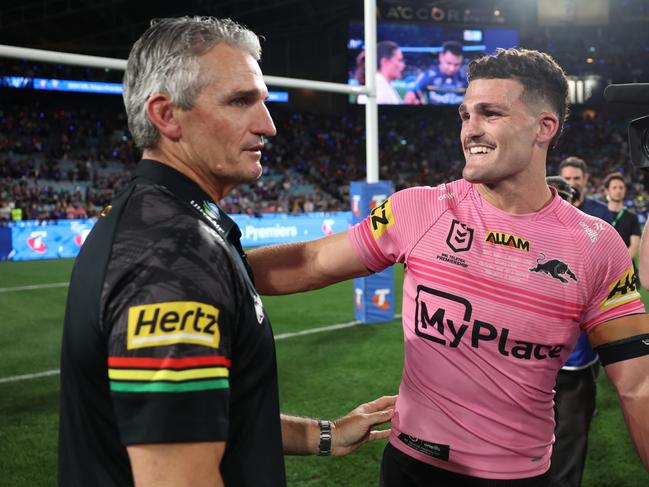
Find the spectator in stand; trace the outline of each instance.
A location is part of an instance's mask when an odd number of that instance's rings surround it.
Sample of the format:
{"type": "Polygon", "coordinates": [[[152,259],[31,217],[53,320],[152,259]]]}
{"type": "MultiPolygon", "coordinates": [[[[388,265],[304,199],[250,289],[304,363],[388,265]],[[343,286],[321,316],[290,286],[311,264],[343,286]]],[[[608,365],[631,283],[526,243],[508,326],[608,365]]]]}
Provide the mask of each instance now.
{"type": "Polygon", "coordinates": [[[10,221],[11,219],[11,208],[8,202],[3,199],[0,199],[0,221],[10,221]]]}
{"type": "Polygon", "coordinates": [[[616,229],[624,241],[632,258],[636,256],[640,244],[641,232],[639,221],[637,215],[633,212],[624,207],[626,192],[626,184],[624,176],[621,173],[617,172],[608,175],[603,182],[608,203],[608,209],[611,213],[612,226],[616,229]]]}
{"type": "MultiPolygon", "coordinates": [[[[116,192],[129,181],[136,152],[123,120],[116,113],[102,112],[94,113],[80,109],[56,107],[37,100],[32,108],[9,102],[0,112],[0,197],[8,202],[20,201],[25,212],[22,218],[36,218],[47,213],[50,219],[61,218],[59,204],[77,198],[91,217],[91,204],[102,209],[116,192]],[[79,195],[68,187],[69,167],[78,167],[71,174],[84,189],[79,195]],[[68,148],[67,159],[60,145],[62,139],[67,139],[68,148]],[[75,125],[76,131],[68,132],[69,124],[75,125]]],[[[281,133],[267,145],[264,176],[257,184],[243,185],[234,192],[240,201],[236,204],[226,201],[223,206],[229,213],[244,213],[248,206],[261,213],[290,211],[293,196],[283,186],[312,185],[316,188],[309,196],[314,206],[312,211],[347,210],[349,206],[347,187],[350,181],[364,178],[363,118],[360,112],[337,115],[287,112],[278,109],[274,116],[281,133]]],[[[381,158],[380,178],[393,181],[397,190],[416,185],[435,185],[459,178],[463,158],[455,140],[455,115],[441,116],[426,123],[403,112],[393,110],[380,115],[379,131],[381,158]]],[[[607,173],[620,171],[628,177],[627,198],[634,201],[636,213],[646,211],[646,194],[642,182],[645,175],[636,171],[628,161],[625,143],[626,119],[615,120],[587,110],[575,113],[566,123],[565,136],[558,151],[548,158],[548,174],[555,174],[563,156],[579,151],[582,158],[589,160],[590,186],[599,186],[607,173]]]]}
{"type": "Polygon", "coordinates": [[[70,203],[66,209],[66,219],[80,219],[87,218],[87,214],[85,209],[83,208],[78,200],[75,200],[70,203]]]}

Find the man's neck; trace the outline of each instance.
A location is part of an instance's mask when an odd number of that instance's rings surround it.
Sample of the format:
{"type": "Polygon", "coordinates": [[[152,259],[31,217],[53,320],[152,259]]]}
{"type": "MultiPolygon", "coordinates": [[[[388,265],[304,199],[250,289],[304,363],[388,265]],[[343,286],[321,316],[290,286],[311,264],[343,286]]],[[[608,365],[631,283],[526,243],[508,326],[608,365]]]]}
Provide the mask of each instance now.
{"type": "Polygon", "coordinates": [[[232,190],[234,186],[230,187],[214,184],[214,178],[207,174],[202,174],[197,172],[196,168],[191,165],[184,162],[184,158],[177,157],[176,155],[168,151],[157,149],[144,149],[142,159],[153,159],[169,166],[181,173],[190,179],[211,197],[214,202],[218,202],[222,199],[232,190]]]}
{"type": "Polygon", "coordinates": [[[624,208],[623,201],[615,201],[609,200],[608,203],[608,209],[613,212],[618,212],[624,208]]]}
{"type": "Polygon", "coordinates": [[[515,214],[527,214],[539,211],[546,206],[552,201],[552,194],[549,188],[542,179],[533,189],[518,187],[514,185],[503,183],[497,185],[481,184],[476,184],[476,188],[479,194],[488,202],[492,205],[508,213],[515,214]]]}

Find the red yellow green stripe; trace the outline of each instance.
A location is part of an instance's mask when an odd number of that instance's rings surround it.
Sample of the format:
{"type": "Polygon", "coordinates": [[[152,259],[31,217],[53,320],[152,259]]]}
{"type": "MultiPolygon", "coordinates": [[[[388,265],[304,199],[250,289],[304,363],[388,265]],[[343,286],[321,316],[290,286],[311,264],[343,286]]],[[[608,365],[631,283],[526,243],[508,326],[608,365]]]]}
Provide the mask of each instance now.
{"type": "Polygon", "coordinates": [[[229,377],[229,372],[227,368],[223,367],[212,367],[208,368],[204,368],[181,370],[172,370],[164,369],[160,370],[140,369],[108,369],[109,379],[114,380],[154,381],[172,381],[176,382],[200,379],[225,378],[229,377]]]}
{"type": "Polygon", "coordinates": [[[216,366],[221,365],[226,367],[230,367],[232,361],[228,358],[223,356],[195,356],[197,357],[174,358],[167,357],[163,358],[135,357],[108,357],[108,366],[112,368],[156,368],[179,369],[206,366],[216,366]]]}
{"type": "Polygon", "coordinates": [[[120,392],[149,393],[155,392],[172,393],[229,388],[229,367],[232,361],[228,358],[221,356],[198,356],[196,357],[171,358],[131,357],[108,357],[108,375],[111,391],[120,392]]]}
{"type": "Polygon", "coordinates": [[[229,388],[229,381],[226,379],[217,379],[219,380],[197,381],[193,381],[177,383],[161,382],[132,382],[110,381],[110,390],[114,392],[149,393],[154,393],[158,392],[167,393],[177,393],[201,391],[207,390],[224,389],[229,388]]]}

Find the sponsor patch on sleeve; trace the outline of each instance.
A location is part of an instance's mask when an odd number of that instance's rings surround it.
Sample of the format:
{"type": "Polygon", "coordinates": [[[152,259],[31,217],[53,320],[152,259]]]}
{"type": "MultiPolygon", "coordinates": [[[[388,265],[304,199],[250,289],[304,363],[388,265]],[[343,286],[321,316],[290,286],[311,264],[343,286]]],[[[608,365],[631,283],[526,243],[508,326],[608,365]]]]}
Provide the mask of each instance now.
{"type": "Polygon", "coordinates": [[[128,313],[128,326],[127,349],[133,349],[162,346],[184,343],[204,346],[212,348],[218,348],[220,343],[220,331],[218,325],[219,309],[207,304],[193,301],[174,301],[129,307],[128,313]]]}
{"type": "Polygon", "coordinates": [[[395,221],[391,208],[391,203],[390,199],[386,199],[383,203],[372,210],[369,217],[372,234],[375,240],[377,240],[388,231],[395,221]]]}
{"type": "Polygon", "coordinates": [[[638,279],[633,266],[631,266],[619,279],[609,286],[609,291],[606,297],[600,302],[600,309],[604,310],[616,307],[634,300],[636,299],[640,299],[640,295],[638,291],[638,279]]]}

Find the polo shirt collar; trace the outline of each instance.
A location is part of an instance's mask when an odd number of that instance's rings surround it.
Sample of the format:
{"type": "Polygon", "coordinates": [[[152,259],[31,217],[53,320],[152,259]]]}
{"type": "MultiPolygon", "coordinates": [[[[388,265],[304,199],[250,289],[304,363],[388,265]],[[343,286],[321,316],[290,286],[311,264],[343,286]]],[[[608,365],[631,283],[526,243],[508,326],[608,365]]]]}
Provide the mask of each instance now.
{"type": "Polygon", "coordinates": [[[222,233],[230,240],[234,239],[239,240],[241,236],[241,232],[235,222],[220,208],[216,202],[191,179],[175,169],[158,161],[146,159],[142,159],[138,164],[135,171],[135,176],[144,178],[164,187],[202,213],[217,225],[222,233]]]}

